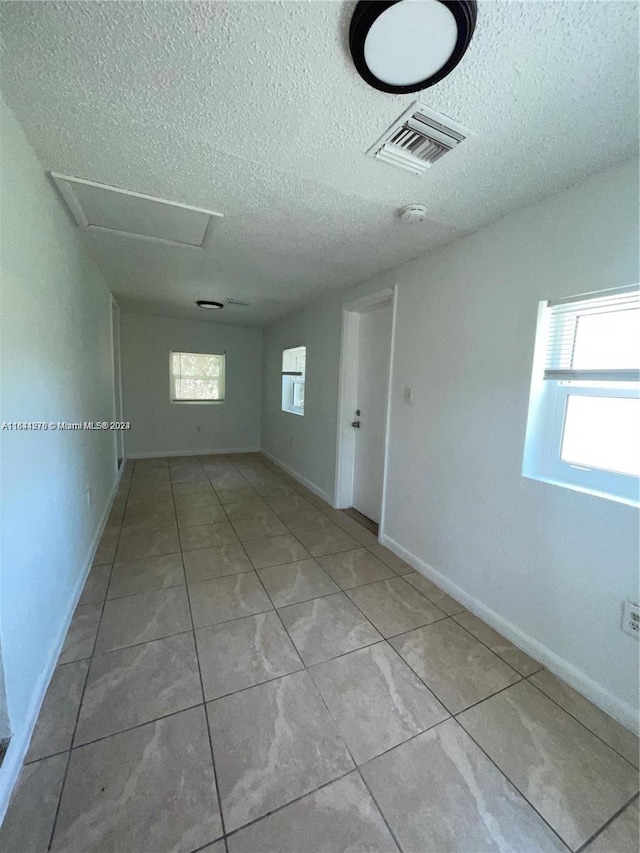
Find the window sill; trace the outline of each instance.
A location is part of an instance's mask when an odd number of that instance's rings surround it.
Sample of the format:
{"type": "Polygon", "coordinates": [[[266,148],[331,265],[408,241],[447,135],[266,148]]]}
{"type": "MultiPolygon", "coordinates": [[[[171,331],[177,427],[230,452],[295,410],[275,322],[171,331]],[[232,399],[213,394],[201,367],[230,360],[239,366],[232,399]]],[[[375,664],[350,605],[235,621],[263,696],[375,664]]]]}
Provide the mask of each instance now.
{"type": "Polygon", "coordinates": [[[523,471],[522,476],[525,478],[568,489],[623,504],[636,508],[640,507],[640,497],[636,499],[622,496],[608,492],[599,490],[582,485],[559,480],[537,473],[527,473],[523,471]]]}
{"type": "Polygon", "coordinates": [[[181,405],[194,405],[198,406],[203,405],[223,405],[225,402],[225,400],[170,400],[170,404],[181,405]]]}
{"type": "Polygon", "coordinates": [[[304,412],[302,411],[297,411],[293,409],[291,409],[283,408],[282,411],[286,413],[293,414],[302,417],[304,417],[304,412]]]}

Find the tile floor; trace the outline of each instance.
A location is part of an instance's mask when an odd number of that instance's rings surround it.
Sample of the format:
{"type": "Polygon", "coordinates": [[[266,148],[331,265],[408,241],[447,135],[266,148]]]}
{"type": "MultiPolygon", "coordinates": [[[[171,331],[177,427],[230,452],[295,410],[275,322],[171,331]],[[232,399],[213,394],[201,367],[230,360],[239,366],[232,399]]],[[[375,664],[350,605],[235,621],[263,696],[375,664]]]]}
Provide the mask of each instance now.
{"type": "Polygon", "coordinates": [[[110,853],[334,853],[528,851],[577,851],[621,853],[638,850],[638,740],[381,545],[369,530],[332,508],[258,454],[141,460],[126,471],[52,680],[0,838],[2,853],[38,853],[45,850],[110,853]]]}

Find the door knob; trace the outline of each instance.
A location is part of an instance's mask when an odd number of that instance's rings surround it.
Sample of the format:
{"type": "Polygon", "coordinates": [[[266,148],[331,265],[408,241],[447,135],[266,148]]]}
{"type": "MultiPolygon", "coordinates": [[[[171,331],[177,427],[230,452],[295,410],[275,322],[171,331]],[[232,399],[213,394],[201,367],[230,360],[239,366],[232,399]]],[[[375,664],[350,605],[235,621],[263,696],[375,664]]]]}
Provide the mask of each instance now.
{"type": "Polygon", "coordinates": [[[358,429],[360,428],[360,421],[358,420],[354,420],[351,424],[352,427],[358,429]]]}

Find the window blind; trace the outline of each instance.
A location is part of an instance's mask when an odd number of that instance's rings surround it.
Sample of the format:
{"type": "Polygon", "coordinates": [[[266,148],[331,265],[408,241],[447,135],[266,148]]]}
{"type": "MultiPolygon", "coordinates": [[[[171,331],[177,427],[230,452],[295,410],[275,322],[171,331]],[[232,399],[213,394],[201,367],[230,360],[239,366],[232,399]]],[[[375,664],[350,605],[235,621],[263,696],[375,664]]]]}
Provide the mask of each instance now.
{"type": "Polygon", "coordinates": [[[548,338],[544,378],[554,380],[640,381],[640,292],[637,288],[616,291],[587,298],[577,298],[548,303],[549,317],[548,338]]]}
{"type": "Polygon", "coordinates": [[[171,352],[171,399],[179,401],[224,400],[224,354],[212,354],[171,352]]]}

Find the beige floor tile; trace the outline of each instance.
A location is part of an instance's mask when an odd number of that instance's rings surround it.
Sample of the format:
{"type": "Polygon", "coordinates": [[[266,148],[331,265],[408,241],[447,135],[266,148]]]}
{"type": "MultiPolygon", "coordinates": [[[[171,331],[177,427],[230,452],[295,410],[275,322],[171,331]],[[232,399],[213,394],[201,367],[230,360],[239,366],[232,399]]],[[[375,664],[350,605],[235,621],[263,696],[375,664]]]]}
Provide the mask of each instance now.
{"type": "Polygon", "coordinates": [[[131,515],[127,514],[124,518],[122,525],[122,534],[127,538],[134,532],[145,532],[149,533],[157,531],[170,530],[176,528],[176,515],[174,510],[169,511],[165,511],[131,515]]]}
{"type": "Polygon", "coordinates": [[[304,663],[309,666],[382,640],[380,634],[343,593],[331,595],[286,607],[278,611],[304,663]]]}
{"type": "Polygon", "coordinates": [[[307,672],[298,672],[217,700],[207,706],[209,715],[223,814],[227,831],[233,830],[343,775],[354,767],[342,741],[307,672]]]}
{"type": "Polygon", "coordinates": [[[257,503],[259,499],[257,492],[246,483],[239,487],[227,489],[223,488],[217,489],[216,493],[222,505],[235,504],[257,503]]]}
{"type": "Polygon", "coordinates": [[[347,594],[384,637],[390,637],[445,618],[445,614],[401,578],[395,577],[389,580],[385,580],[348,590],[347,594]]]}
{"type": "Polygon", "coordinates": [[[284,536],[272,537],[260,540],[247,541],[244,547],[251,561],[256,569],[264,568],[275,565],[295,562],[310,557],[309,553],[294,535],[289,534],[284,536]]]}
{"type": "Polygon", "coordinates": [[[638,737],[559,679],[545,669],[530,677],[530,682],[540,689],[549,697],[635,766],[639,766],[639,742],[638,737]]]}
{"type": "Polygon", "coordinates": [[[258,574],[266,589],[275,607],[282,607],[337,592],[339,588],[314,559],[308,559],[292,563],[259,570],[258,574]]]}
{"type": "Polygon", "coordinates": [[[417,572],[405,575],[405,579],[413,586],[448,615],[455,615],[464,611],[463,606],[422,575],[417,572]]]}
{"type": "Polygon", "coordinates": [[[191,621],[186,590],[185,586],[177,586],[172,588],[152,591],[110,600],[105,603],[103,616],[96,644],[96,653],[101,653],[191,630],[191,621]]]}
{"type": "Polygon", "coordinates": [[[242,541],[259,540],[269,537],[287,535],[287,529],[274,512],[269,512],[254,518],[248,518],[232,521],[232,525],[238,537],[242,541]]]}
{"type": "Polygon", "coordinates": [[[93,603],[102,603],[106,597],[107,589],[111,572],[111,563],[104,565],[93,565],[89,573],[84,588],[78,603],[81,605],[93,603]]]}
{"type": "Polygon", "coordinates": [[[335,781],[232,835],[228,840],[229,853],[319,853],[337,853],[341,851],[366,851],[370,853],[400,853],[375,804],[357,772],[340,779],[335,781]]]}
{"type": "Polygon", "coordinates": [[[275,482],[269,483],[256,484],[255,488],[258,494],[265,498],[275,498],[290,497],[296,494],[295,490],[289,485],[283,482],[275,482]]]}
{"type": "Polygon", "coordinates": [[[571,848],[575,850],[584,843],[637,792],[639,787],[637,770],[533,686],[524,681],[464,712],[458,719],[473,738],[571,848]]]}
{"type": "Polygon", "coordinates": [[[340,528],[336,526],[332,526],[316,530],[310,530],[300,531],[297,535],[298,538],[307,549],[311,555],[315,557],[358,548],[358,543],[340,528]]]}
{"type": "Polygon", "coordinates": [[[470,612],[465,611],[453,617],[455,621],[463,627],[523,676],[528,676],[543,668],[540,664],[511,643],[486,623],[470,612]]]}
{"type": "Polygon", "coordinates": [[[397,577],[393,570],[379,560],[365,548],[357,549],[319,557],[318,562],[343,590],[382,580],[397,577]]]}
{"type": "Polygon", "coordinates": [[[268,505],[276,514],[280,515],[293,512],[313,509],[312,505],[302,497],[294,493],[292,495],[284,497],[268,497],[264,499],[268,505]]]}
{"type": "Polygon", "coordinates": [[[343,516],[342,520],[337,521],[338,526],[351,536],[362,546],[369,546],[377,544],[377,536],[369,530],[351,518],[343,516]]]}
{"type": "Polygon", "coordinates": [[[301,669],[303,665],[280,620],[274,610],[196,630],[196,638],[205,699],[209,701],[301,669]]]}
{"type": "Polygon", "coordinates": [[[175,553],[129,561],[114,564],[107,596],[110,599],[181,585],[185,583],[181,553],[175,553]]]}
{"type": "Polygon", "coordinates": [[[92,661],[78,721],[74,747],[202,703],[203,699],[193,634],[185,633],[95,656],[92,661]]]}
{"type": "Polygon", "coordinates": [[[80,660],[75,662],[57,666],[54,672],[42,705],[26,757],[25,762],[32,762],[70,749],[76,720],[89,667],[89,660],[80,660]]]}
{"type": "Polygon", "coordinates": [[[193,483],[189,485],[198,485],[202,488],[196,492],[177,493],[175,491],[179,484],[174,485],[174,499],[176,511],[180,511],[201,508],[211,506],[220,506],[220,502],[210,484],[200,483],[193,483]],[[204,487],[209,486],[209,488],[204,487]]]}
{"type": "Polygon", "coordinates": [[[151,532],[126,531],[121,533],[116,555],[115,562],[119,562],[179,552],[180,546],[177,530],[173,529],[151,532]]]}
{"type": "Polygon", "coordinates": [[[241,544],[238,543],[184,552],[183,559],[187,581],[191,583],[244,572],[253,570],[253,566],[241,544]]]}
{"type": "Polygon", "coordinates": [[[256,573],[252,571],[195,583],[189,585],[189,591],[194,627],[199,628],[271,610],[273,607],[256,573]]]}
{"type": "Polygon", "coordinates": [[[94,565],[109,563],[113,561],[120,534],[118,529],[103,532],[92,561],[94,565]]]}
{"type": "Polygon", "coordinates": [[[124,519],[135,515],[162,512],[171,512],[175,510],[173,499],[169,493],[165,498],[139,498],[134,500],[130,497],[127,502],[124,514],[124,519]]]}
{"type": "Polygon", "coordinates": [[[640,846],[640,818],[637,798],[597,836],[585,849],[584,853],[637,853],[640,846]]]}
{"type": "Polygon", "coordinates": [[[177,521],[179,527],[191,527],[218,523],[228,521],[227,515],[221,505],[211,505],[177,510],[177,521]]]}
{"type": "Polygon", "coordinates": [[[362,776],[403,850],[412,853],[440,852],[481,853],[496,851],[527,853],[566,853],[565,847],[518,792],[496,768],[454,720],[450,719],[369,762],[361,768],[362,776]]]}
{"type": "Polygon", "coordinates": [[[471,635],[451,620],[448,619],[393,638],[391,644],[453,715],[520,680],[520,675],[471,635]]]}
{"type": "Polygon", "coordinates": [[[201,706],[127,731],[76,749],[72,753],[51,850],[66,853],[102,853],[106,851],[142,851],[188,853],[222,835],[204,707],[201,706]]]}
{"type": "Polygon", "coordinates": [[[305,530],[314,530],[332,526],[332,522],[318,510],[312,508],[308,510],[296,510],[288,512],[280,513],[280,520],[287,526],[291,532],[295,533],[305,530]]]}
{"type": "Polygon", "coordinates": [[[311,667],[310,674],[327,705],[355,761],[361,764],[447,718],[449,714],[409,667],[388,644],[382,642],[311,667]]]}
{"type": "Polygon", "coordinates": [[[179,533],[183,552],[203,548],[208,548],[238,542],[238,539],[230,523],[226,522],[194,527],[180,528],[179,533]]]}
{"type": "Polygon", "coordinates": [[[391,568],[398,574],[403,575],[413,571],[412,567],[386,547],[380,543],[377,543],[367,546],[371,552],[383,562],[391,568]]]}
{"type": "Polygon", "coordinates": [[[58,665],[89,657],[92,654],[102,610],[102,604],[78,605],[73,616],[58,660],[58,665]]]}
{"type": "Polygon", "coordinates": [[[256,500],[249,500],[225,504],[225,510],[230,520],[233,521],[245,519],[253,519],[262,516],[273,516],[273,513],[266,502],[256,496],[256,500]]]}
{"type": "Polygon", "coordinates": [[[23,768],[9,805],[8,810],[0,829],[0,850],[10,853],[46,853],[54,823],[68,758],[67,754],[60,754],[28,765],[23,768]]]}
{"type": "Polygon", "coordinates": [[[206,481],[194,481],[182,483],[177,483],[173,484],[172,488],[174,499],[185,495],[198,494],[211,495],[215,498],[213,487],[208,480],[206,481]]]}

